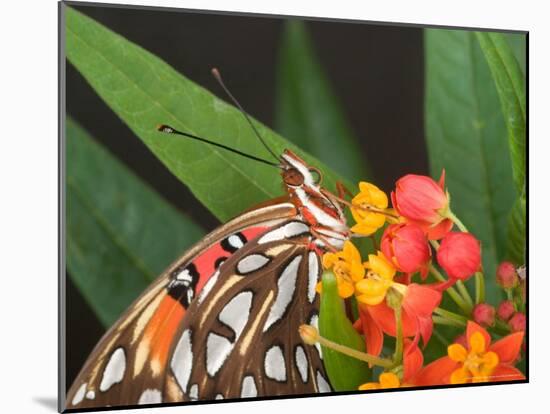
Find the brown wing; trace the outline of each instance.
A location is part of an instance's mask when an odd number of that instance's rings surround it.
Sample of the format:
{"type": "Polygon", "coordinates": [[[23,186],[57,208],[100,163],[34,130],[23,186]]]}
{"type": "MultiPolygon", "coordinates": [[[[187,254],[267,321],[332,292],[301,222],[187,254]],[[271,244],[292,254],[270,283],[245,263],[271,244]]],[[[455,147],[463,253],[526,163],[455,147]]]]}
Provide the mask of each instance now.
{"type": "Polygon", "coordinates": [[[319,258],[315,252],[307,249],[311,238],[309,232],[298,238],[289,239],[280,236],[294,232],[287,231],[289,226],[309,228],[303,223],[291,222],[286,223],[249,243],[225,263],[219,278],[209,295],[202,301],[194,301],[178,333],[179,339],[175,342],[164,394],[172,402],[170,388],[174,382],[185,395],[184,399],[197,400],[240,398],[273,395],[308,394],[331,391],[326,378],[319,349],[303,346],[297,328],[304,323],[317,323],[318,299],[315,289],[321,270],[319,258]]]}
{"type": "MultiPolygon", "coordinates": [[[[134,405],[144,403],[159,403],[166,400],[181,401],[186,399],[171,375],[167,375],[172,351],[174,347],[175,334],[183,321],[189,305],[197,295],[201,295],[199,278],[193,271],[195,262],[214,245],[227,241],[231,242],[235,235],[241,236],[240,243],[231,254],[248,245],[248,240],[242,240],[242,232],[253,227],[264,227],[269,229],[297,214],[293,205],[289,203],[280,203],[249,211],[215,230],[194,246],[168,268],[129,308],[109,330],[95,347],[67,394],[66,407],[70,409],[122,405],[134,405]],[[166,396],[158,391],[165,390],[166,396]]],[[[202,295],[213,286],[206,281],[217,275],[215,271],[212,275],[201,275],[207,279],[202,281],[202,295]]]]}

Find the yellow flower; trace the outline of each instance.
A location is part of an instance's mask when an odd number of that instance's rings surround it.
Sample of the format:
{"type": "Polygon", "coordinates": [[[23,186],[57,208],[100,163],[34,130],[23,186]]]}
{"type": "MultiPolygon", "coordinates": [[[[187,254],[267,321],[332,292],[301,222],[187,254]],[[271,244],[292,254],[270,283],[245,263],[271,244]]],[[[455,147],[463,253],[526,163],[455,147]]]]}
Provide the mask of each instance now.
{"type": "Polygon", "coordinates": [[[470,382],[488,382],[492,373],[499,363],[499,357],[497,353],[492,351],[487,352],[487,345],[484,336],[479,332],[474,332],[469,339],[469,350],[459,344],[453,344],[448,347],[448,357],[452,360],[463,365],[452,372],[450,379],[450,384],[460,384],[470,382]]]}
{"type": "MultiPolygon", "coordinates": [[[[335,253],[324,253],[322,261],[324,269],[332,269],[335,275],[337,282],[339,296],[343,298],[347,298],[353,295],[354,291],[354,284],[365,276],[365,271],[360,254],[356,247],[349,240],[344,243],[343,251],[335,253]]],[[[321,282],[317,286],[317,291],[321,293],[321,282]]]]}
{"type": "Polygon", "coordinates": [[[369,261],[363,265],[368,269],[367,277],[357,282],[355,286],[357,300],[362,303],[373,306],[380,304],[386,296],[388,289],[394,285],[393,278],[397,270],[393,265],[384,255],[380,250],[377,255],[372,254],[368,255],[369,261]]]}
{"type": "Polygon", "coordinates": [[[360,182],[359,185],[360,192],[352,200],[351,212],[357,224],[350,228],[352,232],[366,236],[371,235],[384,225],[386,218],[384,213],[388,206],[388,196],[376,186],[366,182],[360,182]]]}
{"type": "Polygon", "coordinates": [[[379,375],[379,382],[371,382],[363,384],[359,386],[359,390],[371,390],[382,389],[395,388],[399,388],[401,385],[399,378],[396,374],[390,372],[386,372],[379,375]]]}

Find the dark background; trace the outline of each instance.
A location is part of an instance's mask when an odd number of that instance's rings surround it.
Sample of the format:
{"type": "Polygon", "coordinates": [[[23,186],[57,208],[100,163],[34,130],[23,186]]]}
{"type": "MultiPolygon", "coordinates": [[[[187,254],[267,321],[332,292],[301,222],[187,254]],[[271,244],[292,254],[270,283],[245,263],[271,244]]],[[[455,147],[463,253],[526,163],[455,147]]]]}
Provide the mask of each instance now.
{"type": "MultiPolygon", "coordinates": [[[[307,27],[314,43],[316,53],[355,134],[360,140],[364,156],[368,160],[378,185],[386,191],[390,190],[397,178],[406,173],[428,173],[428,164],[424,140],[423,119],[423,36],[420,28],[386,26],[358,23],[307,21],[307,27]]],[[[250,114],[274,129],[274,118],[277,60],[284,19],[237,15],[219,15],[198,13],[71,5],[82,12],[163,59],[181,73],[225,99],[224,95],[210,73],[212,67],[220,68],[229,87],[250,114]]],[[[67,113],[175,206],[191,216],[208,231],[220,224],[163,165],[149,151],[95,93],[78,72],[67,62],[66,73],[66,93],[67,113]]],[[[67,300],[66,304],[67,326],[67,385],[70,386],[85,360],[105,330],[67,276],[67,300]]]]}

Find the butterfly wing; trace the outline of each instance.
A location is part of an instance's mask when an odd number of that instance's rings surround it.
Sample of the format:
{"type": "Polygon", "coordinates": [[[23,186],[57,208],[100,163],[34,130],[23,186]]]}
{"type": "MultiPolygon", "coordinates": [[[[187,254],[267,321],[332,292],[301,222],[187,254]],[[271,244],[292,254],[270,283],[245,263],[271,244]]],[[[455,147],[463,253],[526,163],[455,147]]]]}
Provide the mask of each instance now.
{"type": "Polygon", "coordinates": [[[193,303],[196,297],[210,290],[219,273],[218,268],[252,239],[296,215],[295,206],[287,201],[251,210],[215,230],[194,246],[168,268],[129,308],[109,330],[96,346],[67,394],[67,408],[83,408],[114,405],[130,405],[161,402],[164,398],[157,390],[166,389],[174,400],[180,401],[184,399],[183,394],[167,373],[170,353],[173,349],[174,335],[185,318],[189,305],[193,303]]]}
{"type": "Polygon", "coordinates": [[[168,375],[169,383],[164,390],[167,399],[171,402],[170,384],[176,383],[187,399],[194,400],[241,398],[270,395],[308,394],[331,391],[325,376],[320,348],[304,347],[297,329],[303,323],[317,324],[318,299],[315,289],[321,270],[318,254],[308,248],[311,238],[308,225],[297,221],[288,221],[260,236],[248,244],[224,264],[210,294],[203,300],[197,300],[190,306],[187,316],[179,329],[171,362],[172,371],[168,375]]]}

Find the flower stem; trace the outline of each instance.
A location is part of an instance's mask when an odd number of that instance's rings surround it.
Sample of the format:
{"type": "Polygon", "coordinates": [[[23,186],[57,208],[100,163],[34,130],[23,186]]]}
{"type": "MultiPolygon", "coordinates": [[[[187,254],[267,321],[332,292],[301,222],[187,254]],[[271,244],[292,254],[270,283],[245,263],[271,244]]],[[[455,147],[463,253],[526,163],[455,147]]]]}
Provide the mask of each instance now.
{"type": "Polygon", "coordinates": [[[452,326],[454,327],[463,328],[467,325],[451,319],[450,319],[443,317],[435,315],[431,317],[433,318],[432,319],[435,324],[442,325],[452,326]]]}
{"type": "Polygon", "coordinates": [[[448,218],[452,220],[454,224],[456,224],[459,229],[463,232],[468,232],[468,230],[466,227],[456,215],[451,211],[449,211],[448,214],[448,218]]]}
{"type": "Polygon", "coordinates": [[[483,303],[485,300],[485,285],[484,276],[482,272],[476,272],[475,277],[475,290],[476,294],[475,299],[476,304],[483,303]]]}
{"type": "Polygon", "coordinates": [[[464,316],[458,314],[439,307],[438,307],[433,311],[439,316],[444,317],[444,318],[453,320],[464,325],[466,325],[466,324],[468,320],[469,319],[464,316]]]}
{"type": "Polygon", "coordinates": [[[327,339],[319,335],[318,342],[323,346],[333,350],[368,363],[379,366],[385,368],[389,368],[393,366],[393,361],[387,359],[374,356],[334,342],[327,339]]]}
{"type": "Polygon", "coordinates": [[[462,280],[458,280],[456,283],[459,292],[463,298],[468,304],[472,309],[474,305],[472,298],[465,285],[462,280]]]}
{"type": "MultiPolygon", "coordinates": [[[[450,287],[445,290],[457,305],[458,305],[465,315],[471,315],[472,308],[453,287],[450,287]]],[[[430,271],[438,281],[443,282],[447,282],[444,276],[432,265],[430,265],[430,271]]]]}
{"type": "Polygon", "coordinates": [[[396,340],[395,351],[393,359],[394,363],[396,366],[401,364],[403,359],[403,334],[402,319],[401,314],[402,316],[402,308],[403,307],[399,306],[394,309],[395,320],[396,324],[396,340]]]}

